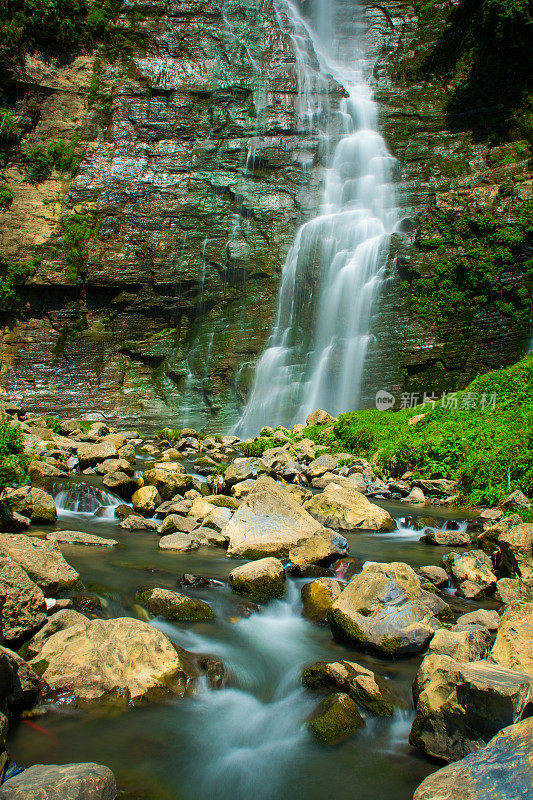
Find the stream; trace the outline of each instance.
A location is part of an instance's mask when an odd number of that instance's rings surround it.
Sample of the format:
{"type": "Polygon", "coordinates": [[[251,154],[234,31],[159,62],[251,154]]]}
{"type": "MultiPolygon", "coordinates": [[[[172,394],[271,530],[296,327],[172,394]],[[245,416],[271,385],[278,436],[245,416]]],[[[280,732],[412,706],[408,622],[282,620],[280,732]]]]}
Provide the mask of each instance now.
{"type": "MultiPolygon", "coordinates": [[[[328,627],[312,624],[301,616],[300,588],[306,580],[288,578],[286,596],[250,613],[250,604],[231,592],[227,584],[228,573],[242,561],[226,558],[224,549],[209,547],[186,553],[159,551],[157,533],[122,531],[113,515],[118,499],[90,484],[76,482],[55,493],[61,510],[57,528],[81,530],[118,539],[118,548],[61,545],[65,558],[80,572],[87,591],[100,596],[106,617],[146,616],[135,602],[135,593],[142,584],[176,589],[183,573],[203,575],[222,582],[203,589],[184,588],[185,593],[208,601],[216,613],[215,621],[207,623],[173,623],[157,618],[151,621],[178,644],[193,652],[215,654],[225,663],[225,687],[214,691],[200,681],[191,696],[123,711],[81,711],[70,706],[52,707],[44,716],[13,726],[9,744],[14,758],[19,764],[93,761],[111,766],[127,800],[248,800],[325,799],[332,791],[339,800],[361,797],[377,800],[410,800],[417,785],[437,767],[408,746],[408,735],[414,713],[409,690],[420,659],[385,662],[333,642],[328,627]],[[303,724],[321,696],[302,688],[300,681],[301,667],[316,660],[353,659],[390,679],[400,703],[393,718],[367,718],[365,728],[339,747],[322,747],[313,740],[303,724]]],[[[405,561],[414,566],[439,563],[446,550],[421,543],[411,520],[428,510],[382,503],[401,523],[393,534],[348,534],[349,555],[361,560],[405,561]]],[[[457,514],[431,509],[431,514],[445,524],[457,525],[457,514]]],[[[450,597],[459,612],[473,609],[476,605],[450,597]]]]}

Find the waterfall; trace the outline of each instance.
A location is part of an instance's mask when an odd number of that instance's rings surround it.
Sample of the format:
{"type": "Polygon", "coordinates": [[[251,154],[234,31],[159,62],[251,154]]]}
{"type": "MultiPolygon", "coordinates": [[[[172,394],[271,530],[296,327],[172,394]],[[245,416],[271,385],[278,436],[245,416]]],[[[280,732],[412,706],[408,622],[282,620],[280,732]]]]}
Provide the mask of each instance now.
{"type": "Polygon", "coordinates": [[[362,28],[359,8],[350,0],[312,0],[312,23],[302,18],[295,0],[275,0],[278,18],[293,42],[299,81],[299,111],[301,128],[314,124],[321,132],[326,167],[322,200],[318,215],[300,227],[287,257],[282,274],[276,319],[265,349],[256,366],[252,391],[235,431],[241,436],[254,434],[264,425],[288,425],[304,421],[308,413],[320,406],[333,414],[357,408],[365,373],[365,359],[372,336],[373,317],[388,258],[389,240],[398,222],[393,179],[396,163],[378,132],[376,109],[368,79],[369,65],[361,48],[362,28]],[[329,102],[328,89],[332,79],[344,87],[346,96],[337,109],[329,102]]]}

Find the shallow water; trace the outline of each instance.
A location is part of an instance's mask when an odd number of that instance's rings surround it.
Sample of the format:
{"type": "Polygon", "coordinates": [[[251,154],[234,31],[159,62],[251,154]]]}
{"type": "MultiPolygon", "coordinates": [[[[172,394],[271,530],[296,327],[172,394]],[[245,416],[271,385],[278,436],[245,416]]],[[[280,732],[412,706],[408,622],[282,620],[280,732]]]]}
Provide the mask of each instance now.
{"type": "MultiPolygon", "coordinates": [[[[437,766],[421,758],[407,743],[413,713],[409,691],[419,659],[387,662],[353,651],[331,640],[328,628],[311,624],[301,617],[300,591],[303,580],[289,579],[285,599],[272,602],[245,618],[249,604],[232,593],[226,585],[184,592],[209,601],[217,616],[212,623],[178,624],[153,620],[173,640],[191,651],[216,654],[224,661],[228,676],[227,687],[213,691],[200,683],[193,696],[118,713],[88,713],[59,707],[35,720],[38,730],[23,722],[13,729],[9,742],[15,760],[23,765],[91,760],[111,766],[127,793],[121,796],[149,800],[249,800],[326,799],[333,793],[340,800],[362,797],[378,800],[410,800],[417,784],[437,766]],[[404,709],[399,708],[393,719],[367,719],[367,726],[338,748],[322,748],[311,739],[302,723],[321,697],[300,687],[301,668],[316,659],[354,659],[391,679],[404,709]]],[[[63,545],[62,550],[68,561],[79,570],[87,589],[96,592],[103,600],[107,616],[139,615],[134,596],[141,584],[176,588],[178,578],[185,572],[226,580],[231,569],[241,562],[227,558],[221,548],[204,548],[186,554],[158,551],[158,535],[152,532],[124,532],[109,516],[98,512],[63,514],[57,527],[82,530],[119,539],[119,547],[111,549],[63,545]]],[[[414,566],[439,563],[446,550],[418,543],[419,532],[404,528],[393,534],[348,534],[350,555],[362,560],[406,561],[414,566]]],[[[418,509],[388,506],[396,517],[423,513],[418,509]]],[[[430,512],[444,521],[452,515],[430,512]]]]}

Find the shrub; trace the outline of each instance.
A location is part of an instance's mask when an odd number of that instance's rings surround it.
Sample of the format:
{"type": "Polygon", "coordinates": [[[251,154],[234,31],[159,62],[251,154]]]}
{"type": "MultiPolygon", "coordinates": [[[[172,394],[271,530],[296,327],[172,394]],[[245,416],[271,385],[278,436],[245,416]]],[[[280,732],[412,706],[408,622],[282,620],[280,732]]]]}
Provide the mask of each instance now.
{"type": "Polygon", "coordinates": [[[68,264],[65,274],[67,279],[72,282],[76,280],[79,273],[86,265],[88,256],[87,242],[92,238],[97,235],[100,222],[94,214],[88,213],[86,214],[73,214],[66,218],[64,225],[64,241],[68,264]]]}
{"type": "Polygon", "coordinates": [[[34,273],[36,266],[35,262],[30,264],[22,262],[12,262],[0,254],[0,311],[13,311],[20,303],[22,299],[17,287],[21,287],[29,276],[34,273]]]}
{"type": "Polygon", "coordinates": [[[10,187],[5,183],[0,183],[0,209],[5,209],[9,207],[13,199],[13,193],[10,187]]]}
{"type": "Polygon", "coordinates": [[[53,168],[61,172],[74,174],[78,167],[81,160],[81,155],[76,153],[79,138],[74,133],[69,143],[65,140],[55,140],[49,144],[47,148],[41,145],[37,145],[21,154],[21,160],[26,169],[26,180],[30,183],[35,185],[49,178],[53,168]]]}
{"type": "MultiPolygon", "coordinates": [[[[24,453],[22,436],[19,429],[11,426],[4,420],[0,420],[0,492],[14,483],[21,482],[25,477],[25,471],[27,467],[29,459],[24,453]]],[[[0,516],[3,516],[7,510],[4,504],[0,500],[0,516]]]]}
{"type": "Polygon", "coordinates": [[[12,112],[4,108],[0,108],[0,141],[9,142],[18,139],[21,133],[20,129],[12,112]]]}

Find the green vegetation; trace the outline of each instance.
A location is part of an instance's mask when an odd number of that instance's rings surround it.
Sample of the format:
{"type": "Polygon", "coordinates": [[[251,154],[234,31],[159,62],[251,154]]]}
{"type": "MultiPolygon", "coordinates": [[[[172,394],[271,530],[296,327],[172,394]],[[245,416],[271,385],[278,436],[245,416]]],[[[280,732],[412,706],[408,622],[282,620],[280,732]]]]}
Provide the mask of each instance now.
{"type": "MultiPolygon", "coordinates": [[[[447,396],[436,404],[390,412],[367,410],[340,415],[333,432],[324,438],[337,450],[352,452],[357,456],[372,457],[383,474],[398,477],[408,470],[423,478],[446,478],[458,481],[460,500],[469,505],[501,502],[510,492],[520,488],[527,496],[533,496],[533,356],[528,356],[511,367],[491,372],[477,378],[464,390],[447,396]],[[407,420],[419,413],[427,414],[418,424],[409,426],[407,420]]],[[[306,429],[305,434],[316,441],[320,440],[320,425],[313,429],[306,429]]]]}
{"type": "Polygon", "coordinates": [[[9,207],[13,199],[13,193],[10,187],[5,183],[0,183],[0,209],[5,209],[9,207]]]}
{"type": "MultiPolygon", "coordinates": [[[[24,453],[22,436],[20,430],[11,426],[4,420],[0,419],[0,492],[14,483],[22,481],[25,477],[25,473],[28,463],[28,458],[24,453]]],[[[7,510],[4,504],[0,500],[0,516],[4,516],[7,510]]]]}
{"type": "Polygon", "coordinates": [[[37,145],[21,154],[21,160],[26,170],[26,180],[32,184],[37,184],[49,178],[53,168],[60,172],[74,174],[78,168],[82,157],[78,150],[78,138],[74,133],[69,143],[65,140],[54,140],[46,148],[41,145],[37,145]]]}
{"type": "Polygon", "coordinates": [[[46,416],[44,417],[47,427],[55,433],[59,433],[61,426],[61,420],[55,417],[51,416],[46,416]]]}
{"type": "Polygon", "coordinates": [[[176,441],[181,438],[182,429],[172,429],[167,427],[159,430],[155,432],[156,438],[160,440],[176,441]]]}
{"type": "Polygon", "coordinates": [[[64,225],[64,241],[68,264],[65,274],[68,281],[75,282],[79,273],[87,265],[88,251],[87,244],[89,240],[97,235],[99,229],[100,221],[94,214],[90,213],[84,214],[73,214],[66,218],[64,225]]]}
{"type": "Polygon", "coordinates": [[[432,251],[431,256],[426,256],[428,274],[421,274],[409,266],[401,285],[412,312],[429,321],[444,322],[461,314],[474,316],[482,307],[486,313],[487,306],[491,306],[503,314],[525,324],[531,312],[531,289],[533,285],[533,259],[523,262],[523,256],[533,243],[533,202],[529,201],[523,204],[517,214],[517,223],[510,226],[491,213],[473,213],[435,212],[424,221],[424,237],[417,242],[419,250],[432,251]],[[525,276],[525,280],[509,281],[509,272],[525,276]]]}
{"type": "Polygon", "coordinates": [[[19,306],[22,300],[21,296],[18,290],[24,283],[28,277],[34,273],[36,268],[36,263],[11,262],[0,253],[0,312],[10,311],[19,306]]]}
{"type": "Polygon", "coordinates": [[[0,142],[7,143],[18,139],[21,132],[19,127],[13,114],[10,110],[4,108],[0,108],[0,142]]]}
{"type": "Polygon", "coordinates": [[[268,449],[277,446],[276,440],[272,437],[259,437],[255,439],[246,441],[241,443],[240,448],[244,455],[248,457],[260,457],[268,449]]]}
{"type": "Polygon", "coordinates": [[[530,65],[533,34],[533,7],[530,0],[463,0],[449,12],[450,4],[434,0],[422,0],[417,7],[422,26],[428,27],[437,19],[448,16],[447,27],[420,69],[420,75],[436,75],[442,78],[445,84],[453,86],[447,109],[449,124],[455,129],[472,130],[477,137],[497,142],[512,139],[525,138],[533,142],[533,72],[530,65]]]}

